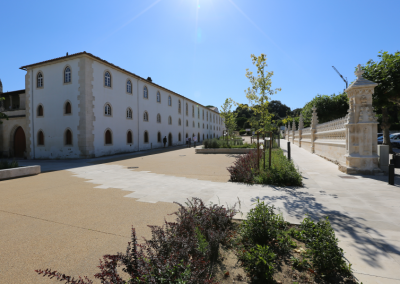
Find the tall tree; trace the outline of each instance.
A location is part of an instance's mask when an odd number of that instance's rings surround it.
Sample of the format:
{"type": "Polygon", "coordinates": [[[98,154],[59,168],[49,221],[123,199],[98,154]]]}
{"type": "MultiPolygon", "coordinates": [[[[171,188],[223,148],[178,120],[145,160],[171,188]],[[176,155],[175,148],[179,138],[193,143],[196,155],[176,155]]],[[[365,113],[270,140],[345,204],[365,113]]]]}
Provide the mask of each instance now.
{"type": "Polygon", "coordinates": [[[309,102],[304,106],[301,112],[303,116],[304,127],[308,127],[311,125],[312,111],[312,107],[315,105],[317,109],[319,123],[323,123],[346,116],[349,108],[348,98],[346,93],[342,93],[337,95],[334,94],[329,96],[327,95],[318,95],[309,102]]]}
{"type": "MultiPolygon", "coordinates": [[[[260,113],[260,120],[258,121],[257,130],[262,130],[260,129],[269,130],[271,127],[271,116],[268,111],[268,104],[270,96],[282,90],[278,88],[274,90],[271,87],[272,83],[271,78],[273,75],[273,71],[269,72],[265,70],[268,65],[266,63],[267,58],[265,54],[262,54],[258,57],[253,54],[251,56],[253,65],[257,66],[257,76],[254,76],[252,72],[246,69],[246,76],[249,80],[252,86],[245,90],[246,96],[250,103],[250,107],[256,115],[260,113]]],[[[256,122],[251,124],[257,124],[256,122]]]]}
{"type": "Polygon", "coordinates": [[[232,108],[233,106],[237,105],[231,98],[227,98],[224,103],[221,107],[220,113],[223,118],[224,118],[224,122],[227,129],[229,135],[232,135],[233,132],[236,128],[236,122],[237,112],[233,111],[232,108]]]}
{"type": "Polygon", "coordinates": [[[366,65],[362,68],[365,72],[363,75],[364,78],[379,84],[375,88],[373,96],[373,105],[378,114],[380,111],[382,115],[378,115],[379,121],[384,134],[383,144],[390,146],[390,153],[392,150],[389,135],[389,130],[394,119],[394,117],[390,116],[390,112],[395,105],[400,106],[400,52],[398,51],[393,54],[388,54],[390,53],[380,51],[378,55],[380,61],[369,60],[366,65]]]}
{"type": "Polygon", "coordinates": [[[281,103],[281,101],[275,100],[271,100],[269,103],[268,107],[268,111],[276,116],[276,119],[281,119],[285,117],[286,117],[287,114],[291,112],[291,111],[290,107],[286,106],[286,105],[281,103]]]}

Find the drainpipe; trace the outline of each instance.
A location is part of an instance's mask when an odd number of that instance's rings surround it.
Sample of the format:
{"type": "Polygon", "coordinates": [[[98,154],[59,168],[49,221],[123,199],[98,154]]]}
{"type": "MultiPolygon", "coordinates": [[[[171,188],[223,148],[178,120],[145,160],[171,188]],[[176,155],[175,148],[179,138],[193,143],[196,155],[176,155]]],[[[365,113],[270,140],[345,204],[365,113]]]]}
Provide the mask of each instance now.
{"type": "Polygon", "coordinates": [[[34,82],[33,73],[33,68],[31,71],[32,76],[31,83],[32,89],[31,87],[32,97],[32,104],[31,108],[32,114],[32,132],[33,150],[33,159],[35,159],[35,140],[34,123],[34,104],[33,87],[33,80],[34,82]]]}

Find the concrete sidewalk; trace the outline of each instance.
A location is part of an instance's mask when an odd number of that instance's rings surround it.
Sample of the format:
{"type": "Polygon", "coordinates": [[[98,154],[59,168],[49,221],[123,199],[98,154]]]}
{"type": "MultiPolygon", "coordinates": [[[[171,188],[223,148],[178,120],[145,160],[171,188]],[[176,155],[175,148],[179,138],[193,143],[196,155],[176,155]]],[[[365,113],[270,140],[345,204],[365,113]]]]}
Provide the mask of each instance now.
{"type": "MultiPolygon", "coordinates": [[[[399,186],[400,180],[397,175],[395,182],[396,186],[387,185],[387,176],[348,176],[339,171],[336,165],[295,145],[291,144],[291,155],[294,162],[299,168],[304,178],[305,188],[293,191],[293,195],[297,196],[294,203],[286,200],[281,200],[288,214],[292,221],[297,220],[306,213],[317,219],[327,215],[340,241],[339,245],[343,248],[347,259],[352,263],[357,278],[364,283],[400,283],[400,190],[399,186]]],[[[287,140],[281,140],[281,147],[286,150],[287,140]]],[[[264,200],[270,200],[267,196],[264,200]]]]}

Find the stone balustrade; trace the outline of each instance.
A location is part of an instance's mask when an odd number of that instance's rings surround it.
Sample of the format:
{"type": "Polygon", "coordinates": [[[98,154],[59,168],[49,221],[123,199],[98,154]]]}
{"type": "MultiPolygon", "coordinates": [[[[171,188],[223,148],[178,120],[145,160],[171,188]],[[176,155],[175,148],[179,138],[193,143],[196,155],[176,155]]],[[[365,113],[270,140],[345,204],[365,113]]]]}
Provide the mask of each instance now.
{"type": "Polygon", "coordinates": [[[339,165],[339,169],[344,172],[350,174],[369,174],[382,173],[378,166],[377,143],[377,122],[375,114],[372,107],[372,96],[376,83],[367,80],[362,77],[363,72],[359,64],[358,69],[355,73],[357,78],[346,90],[349,100],[350,107],[346,116],[326,123],[318,124],[318,118],[316,106],[313,107],[311,126],[307,128],[303,128],[303,118],[300,114],[298,129],[296,131],[296,125],[293,120],[292,131],[290,123],[285,129],[285,138],[289,141],[296,145],[330,160],[339,165]]]}

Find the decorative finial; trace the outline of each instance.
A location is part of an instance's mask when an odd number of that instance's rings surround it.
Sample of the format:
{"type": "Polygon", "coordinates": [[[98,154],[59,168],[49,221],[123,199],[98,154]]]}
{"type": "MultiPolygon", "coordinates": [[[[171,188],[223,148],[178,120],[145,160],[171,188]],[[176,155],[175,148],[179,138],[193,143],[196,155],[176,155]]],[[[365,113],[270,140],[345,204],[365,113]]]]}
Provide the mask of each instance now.
{"type": "Polygon", "coordinates": [[[362,75],[365,71],[361,69],[361,64],[358,64],[357,67],[357,72],[356,70],[355,75],[358,77],[356,78],[361,78],[362,76],[362,75]]]}

